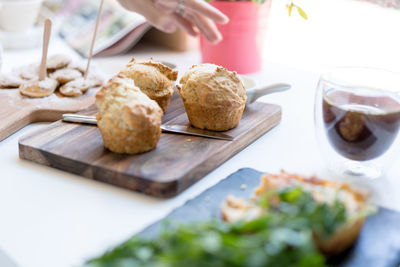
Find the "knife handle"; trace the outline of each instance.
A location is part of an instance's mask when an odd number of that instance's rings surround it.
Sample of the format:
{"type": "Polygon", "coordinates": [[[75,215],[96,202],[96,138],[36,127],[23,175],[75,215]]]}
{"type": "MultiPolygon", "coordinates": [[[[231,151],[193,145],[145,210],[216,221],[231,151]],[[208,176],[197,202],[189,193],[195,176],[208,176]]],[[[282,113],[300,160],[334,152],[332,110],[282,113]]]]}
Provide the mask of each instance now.
{"type": "Polygon", "coordinates": [[[63,114],[62,116],[62,120],[66,122],[82,123],[87,124],[97,125],[97,121],[95,116],[89,116],[73,114],[63,114]]]}

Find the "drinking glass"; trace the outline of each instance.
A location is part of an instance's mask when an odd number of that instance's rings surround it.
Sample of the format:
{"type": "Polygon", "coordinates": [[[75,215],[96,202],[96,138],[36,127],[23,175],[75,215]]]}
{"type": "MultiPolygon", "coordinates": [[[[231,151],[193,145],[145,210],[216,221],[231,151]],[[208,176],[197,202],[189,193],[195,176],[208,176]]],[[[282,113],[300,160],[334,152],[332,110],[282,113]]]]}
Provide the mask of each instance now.
{"type": "Polygon", "coordinates": [[[314,113],[316,135],[321,154],[329,169],[342,177],[377,178],[383,176],[400,152],[399,146],[400,140],[399,130],[400,126],[400,73],[375,68],[357,67],[345,67],[335,69],[321,76],[316,91],[314,113]]]}

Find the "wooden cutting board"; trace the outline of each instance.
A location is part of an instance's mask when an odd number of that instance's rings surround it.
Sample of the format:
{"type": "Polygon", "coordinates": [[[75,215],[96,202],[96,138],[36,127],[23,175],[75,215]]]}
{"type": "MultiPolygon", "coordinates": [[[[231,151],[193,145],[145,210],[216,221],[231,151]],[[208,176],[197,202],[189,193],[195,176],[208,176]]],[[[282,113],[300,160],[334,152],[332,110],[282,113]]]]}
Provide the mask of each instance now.
{"type": "MultiPolygon", "coordinates": [[[[32,161],[113,185],[159,197],[170,197],[174,196],[193,184],[279,123],[281,116],[281,108],[276,105],[260,103],[256,103],[250,105],[245,111],[238,127],[226,132],[226,133],[236,138],[232,141],[227,141],[176,134],[163,133],[157,147],[152,151],[137,155],[123,155],[110,152],[104,148],[100,132],[96,126],[67,123],[59,121],[41,129],[20,139],[19,144],[20,158],[32,161]]],[[[163,118],[163,123],[188,124],[188,120],[181,100],[175,91],[168,111],[163,118]]],[[[91,108],[82,114],[92,114],[96,112],[95,108],[91,108]]]]}
{"type": "Polygon", "coordinates": [[[64,97],[58,93],[42,98],[32,98],[21,95],[18,89],[0,89],[0,141],[6,138],[20,129],[33,122],[52,122],[61,119],[61,115],[68,112],[75,112],[86,109],[94,104],[94,96],[99,88],[95,89],[91,89],[81,96],[77,97],[64,97]]]}
{"type": "MultiPolygon", "coordinates": [[[[391,267],[400,266],[400,213],[384,208],[379,208],[379,212],[374,215],[367,218],[360,235],[357,241],[351,249],[340,255],[329,258],[327,262],[329,266],[354,267],[391,267]]],[[[246,168],[236,172],[201,194],[195,198],[187,202],[182,206],[176,209],[164,218],[143,230],[139,235],[146,237],[153,237],[159,233],[164,220],[175,222],[187,223],[212,219],[213,218],[220,218],[220,206],[222,202],[229,194],[246,199],[248,199],[254,194],[254,190],[260,183],[260,177],[262,173],[253,169],[246,168]],[[243,190],[242,184],[248,186],[243,190]]]]}

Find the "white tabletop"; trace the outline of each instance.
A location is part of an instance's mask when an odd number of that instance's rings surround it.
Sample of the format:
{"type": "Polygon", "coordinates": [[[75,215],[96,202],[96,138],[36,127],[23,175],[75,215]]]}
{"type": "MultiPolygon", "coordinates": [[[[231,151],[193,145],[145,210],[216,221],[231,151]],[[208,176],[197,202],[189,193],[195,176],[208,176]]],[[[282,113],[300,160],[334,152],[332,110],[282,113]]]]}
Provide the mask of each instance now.
{"type": "MultiPolygon", "coordinates": [[[[90,180],[71,174],[21,160],[18,156],[18,139],[23,135],[45,126],[47,123],[39,123],[28,126],[0,143],[0,209],[1,213],[0,230],[0,247],[22,266],[30,267],[37,266],[45,267],[78,265],[85,260],[126,239],[146,226],[164,216],[172,210],[240,168],[249,167],[268,172],[277,172],[281,169],[304,174],[325,173],[316,145],[313,123],[313,109],[314,93],[319,76],[266,62],[261,73],[254,75],[260,85],[278,82],[286,82],[294,85],[290,91],[264,97],[260,101],[280,104],[283,109],[283,118],[279,125],[178,196],[170,199],[157,199],[90,180]]],[[[400,182],[396,173],[400,172],[399,161],[387,177],[373,182],[374,192],[373,199],[378,204],[400,210],[400,182]]],[[[177,63],[179,70],[185,70],[192,64],[199,61],[199,52],[175,53],[142,46],[137,49],[140,59],[152,56],[156,59],[177,63]]],[[[129,60],[131,55],[112,58],[97,59],[95,64],[110,76],[118,72],[129,60]]],[[[35,53],[29,50],[24,53],[5,53],[5,66],[17,65],[22,57],[35,53]]],[[[58,42],[52,48],[59,51],[69,51],[62,43],[58,42]]]]}
{"type": "MultiPolygon", "coordinates": [[[[174,209],[240,168],[249,167],[268,172],[277,172],[282,169],[303,174],[319,174],[324,178],[333,178],[327,174],[318,151],[314,133],[313,118],[313,104],[318,75],[286,66],[291,58],[282,58],[286,65],[280,65],[272,62],[280,62],[275,53],[264,64],[263,72],[253,75],[260,85],[278,82],[287,82],[293,85],[291,91],[264,97],[260,101],[278,104],[283,107],[283,116],[280,124],[181,194],[171,199],[157,199],[90,180],[68,173],[21,160],[18,156],[18,138],[46,126],[48,123],[38,123],[26,127],[0,143],[0,248],[16,261],[19,266],[32,267],[77,266],[90,257],[98,255],[106,249],[123,241],[153,222],[161,218],[174,209]]],[[[152,57],[157,60],[163,60],[176,63],[181,73],[193,64],[201,60],[198,52],[175,53],[142,45],[135,50],[135,54],[109,58],[96,59],[95,64],[108,76],[115,74],[134,56],[141,58],[152,57]]],[[[400,163],[398,159],[386,177],[368,184],[373,190],[372,198],[375,203],[400,211],[400,163]]],[[[4,53],[4,72],[15,66],[39,60],[40,49],[9,52],[4,53]]],[[[68,53],[74,53],[59,41],[53,41],[49,54],[60,51],[68,53]]],[[[288,55],[297,56],[296,52],[290,51],[288,55]]],[[[298,39],[300,48],[303,44],[302,40],[298,39]]],[[[278,31],[274,28],[273,34],[277,35],[278,31]]],[[[272,42],[270,47],[277,49],[272,42]]],[[[316,73],[315,69],[305,68],[316,73]]],[[[282,27],[288,29],[287,25],[282,27]]]]}

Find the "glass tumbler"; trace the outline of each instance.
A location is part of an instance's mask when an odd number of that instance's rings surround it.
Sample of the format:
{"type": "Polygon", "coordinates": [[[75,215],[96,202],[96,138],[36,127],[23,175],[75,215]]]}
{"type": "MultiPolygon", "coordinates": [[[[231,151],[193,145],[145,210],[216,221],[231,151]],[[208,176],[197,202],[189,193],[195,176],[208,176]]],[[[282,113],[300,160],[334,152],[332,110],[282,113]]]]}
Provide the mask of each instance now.
{"type": "Polygon", "coordinates": [[[357,67],[344,67],[335,69],[321,76],[316,91],[314,113],[316,135],[321,154],[328,168],[335,173],[343,177],[373,179],[383,176],[400,152],[399,144],[400,140],[399,130],[400,126],[400,73],[375,68],[357,67]]]}

